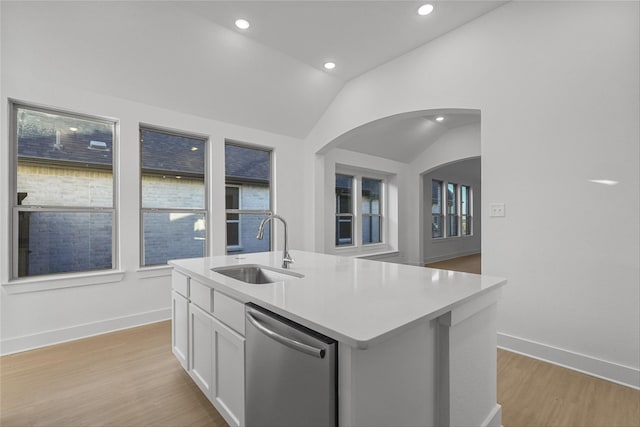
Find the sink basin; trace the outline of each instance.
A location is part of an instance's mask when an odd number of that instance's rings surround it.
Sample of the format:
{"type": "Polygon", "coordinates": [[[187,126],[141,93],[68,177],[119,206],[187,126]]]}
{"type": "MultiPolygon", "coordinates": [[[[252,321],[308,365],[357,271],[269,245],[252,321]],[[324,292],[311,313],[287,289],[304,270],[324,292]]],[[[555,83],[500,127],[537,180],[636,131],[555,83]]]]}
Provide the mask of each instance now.
{"type": "Polygon", "coordinates": [[[262,265],[252,264],[244,264],[240,265],[226,266],[213,268],[212,271],[243,282],[251,284],[269,284],[293,278],[300,278],[305,277],[301,274],[285,270],[262,265]]]}

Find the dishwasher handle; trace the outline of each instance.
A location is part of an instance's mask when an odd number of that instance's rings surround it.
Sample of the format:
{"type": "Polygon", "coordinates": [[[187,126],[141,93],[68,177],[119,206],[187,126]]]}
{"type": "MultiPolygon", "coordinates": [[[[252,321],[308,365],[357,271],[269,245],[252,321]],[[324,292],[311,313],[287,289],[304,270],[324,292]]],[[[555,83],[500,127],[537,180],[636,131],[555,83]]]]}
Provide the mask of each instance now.
{"type": "Polygon", "coordinates": [[[247,320],[256,328],[261,332],[278,342],[291,348],[321,359],[325,357],[326,350],[322,348],[317,348],[300,342],[288,337],[281,335],[274,331],[269,329],[261,323],[250,313],[246,313],[247,320]]]}

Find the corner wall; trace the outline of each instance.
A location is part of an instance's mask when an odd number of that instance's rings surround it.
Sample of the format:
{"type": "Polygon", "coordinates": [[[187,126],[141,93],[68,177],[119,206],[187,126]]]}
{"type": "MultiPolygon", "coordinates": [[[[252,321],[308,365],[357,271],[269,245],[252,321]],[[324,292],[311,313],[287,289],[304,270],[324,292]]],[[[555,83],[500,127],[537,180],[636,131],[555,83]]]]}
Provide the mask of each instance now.
{"type": "MultiPolygon", "coordinates": [[[[430,43],[351,81],[340,93],[307,138],[307,151],[314,154],[337,136],[364,123],[408,111],[451,107],[480,109],[482,113],[482,168],[483,272],[509,279],[499,306],[498,329],[508,348],[580,369],[631,386],[640,387],[640,228],[639,219],[640,61],[639,3],[635,2],[528,2],[511,2],[430,43]],[[488,218],[488,206],[499,201],[506,204],[506,218],[488,218]],[[612,186],[594,183],[598,178],[618,181],[612,186]]],[[[409,190],[401,198],[401,209],[409,213],[400,236],[400,245],[409,245],[412,257],[419,253],[411,231],[421,227],[416,201],[421,198],[417,175],[409,176],[409,190]]],[[[306,213],[320,225],[323,200],[316,196],[306,213]]]]}
{"type": "Polygon", "coordinates": [[[422,176],[423,180],[423,202],[422,206],[423,214],[423,257],[424,263],[429,263],[457,257],[481,253],[481,198],[480,159],[475,158],[460,161],[440,167],[422,176]],[[450,238],[433,239],[431,232],[431,207],[432,190],[431,183],[433,179],[445,182],[451,182],[461,185],[471,186],[471,207],[472,219],[471,226],[472,234],[468,236],[461,236],[450,238]]]}
{"type": "MultiPolygon", "coordinates": [[[[274,209],[288,219],[292,248],[303,248],[304,218],[299,214],[298,181],[304,172],[299,160],[302,156],[302,142],[298,139],[198,117],[85,90],[54,79],[34,78],[35,70],[25,71],[20,58],[3,51],[0,100],[1,108],[0,129],[4,130],[0,137],[0,227],[0,282],[0,354],[7,354],[170,318],[170,268],[141,269],[139,265],[140,253],[139,207],[140,203],[140,166],[139,123],[209,136],[209,150],[207,162],[211,170],[208,199],[210,217],[207,225],[210,237],[209,254],[216,255],[225,254],[225,202],[224,143],[226,139],[260,145],[273,150],[275,168],[274,181],[274,209]],[[33,278],[19,284],[9,281],[10,222],[12,217],[11,168],[8,111],[9,98],[71,111],[117,119],[119,126],[119,136],[116,150],[118,225],[119,271],[106,275],[82,274],[78,276],[61,275],[56,278],[33,278]],[[26,292],[40,287],[57,289],[26,292]]],[[[14,44],[9,52],[37,52],[37,48],[17,37],[8,42],[3,36],[3,47],[7,43],[14,44]]],[[[277,229],[274,234],[275,248],[282,248],[282,229],[277,229]]],[[[106,69],[103,78],[113,78],[106,69]]],[[[46,74],[46,69],[37,72],[46,74]]]]}

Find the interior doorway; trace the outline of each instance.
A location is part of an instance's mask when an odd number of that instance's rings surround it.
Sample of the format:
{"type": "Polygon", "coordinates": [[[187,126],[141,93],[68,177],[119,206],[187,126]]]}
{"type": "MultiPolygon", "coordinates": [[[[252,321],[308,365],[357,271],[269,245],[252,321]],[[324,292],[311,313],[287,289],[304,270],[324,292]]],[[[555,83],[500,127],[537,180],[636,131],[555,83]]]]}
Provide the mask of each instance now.
{"type": "Polygon", "coordinates": [[[443,165],[422,174],[423,202],[421,208],[423,212],[423,230],[422,243],[424,264],[431,267],[480,273],[481,231],[481,160],[479,156],[443,165]]]}

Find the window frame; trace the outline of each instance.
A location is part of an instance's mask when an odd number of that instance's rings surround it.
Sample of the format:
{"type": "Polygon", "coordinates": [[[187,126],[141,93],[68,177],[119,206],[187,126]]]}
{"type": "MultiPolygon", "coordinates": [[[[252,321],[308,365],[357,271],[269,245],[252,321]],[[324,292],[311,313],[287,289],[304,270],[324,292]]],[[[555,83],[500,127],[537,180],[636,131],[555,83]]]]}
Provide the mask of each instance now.
{"type": "Polygon", "coordinates": [[[445,229],[444,212],[444,208],[446,202],[443,197],[444,193],[444,180],[432,179],[431,192],[431,220],[432,228],[431,235],[432,239],[442,239],[446,237],[445,229]],[[439,212],[433,214],[433,207],[434,195],[433,193],[434,183],[437,183],[440,204],[439,208],[439,212]],[[433,236],[433,220],[434,214],[438,216],[440,220],[441,231],[440,232],[440,236],[433,236]]]}
{"type": "MultiPolygon", "coordinates": [[[[226,209],[226,202],[225,205],[225,225],[227,224],[227,214],[238,214],[238,235],[239,237],[237,246],[232,245],[228,247],[227,243],[226,226],[225,228],[225,254],[236,253],[242,253],[241,224],[240,218],[242,214],[264,215],[265,216],[273,214],[273,209],[274,193],[273,189],[274,173],[274,149],[270,147],[261,146],[254,144],[227,139],[224,142],[224,147],[230,145],[247,149],[258,150],[269,153],[269,209],[242,209],[241,196],[242,189],[240,188],[238,204],[240,209],[226,209]]],[[[242,187],[242,184],[232,180],[227,180],[226,169],[226,158],[225,160],[225,171],[224,176],[225,194],[226,196],[226,187],[231,186],[235,186],[242,187]]],[[[269,229],[269,251],[273,251],[274,243],[273,239],[274,233],[274,228],[272,223],[269,229]]]]}
{"type": "Polygon", "coordinates": [[[202,256],[207,257],[209,253],[210,239],[209,189],[210,174],[209,161],[210,139],[208,136],[192,132],[179,130],[143,123],[138,123],[139,165],[139,254],[139,270],[145,270],[163,268],[168,268],[168,263],[145,265],[144,224],[144,213],[185,213],[202,214],[205,225],[204,252],[202,256]],[[196,209],[182,208],[147,208],[143,207],[143,191],[142,187],[143,177],[142,134],[143,130],[176,136],[201,140],[203,141],[204,149],[204,193],[203,208],[196,209]]]}
{"type": "Polygon", "coordinates": [[[240,212],[242,209],[241,205],[242,195],[242,186],[238,184],[225,183],[225,242],[226,252],[233,251],[239,251],[243,248],[241,244],[242,239],[240,223],[240,217],[238,213],[238,219],[234,220],[228,220],[228,214],[233,213],[228,211],[236,211],[240,212]],[[233,188],[237,189],[238,193],[238,209],[226,209],[226,192],[228,188],[233,188]],[[228,245],[228,225],[231,223],[236,224],[237,230],[238,241],[237,245],[228,245]]]}
{"type": "Polygon", "coordinates": [[[356,195],[357,183],[354,176],[351,174],[341,173],[335,172],[334,189],[334,193],[337,188],[337,176],[339,175],[350,179],[351,183],[351,200],[350,213],[339,212],[339,198],[336,194],[335,201],[335,216],[334,227],[336,227],[335,234],[334,232],[335,239],[334,243],[336,248],[356,247],[355,227],[355,207],[357,198],[356,195]],[[349,222],[351,227],[351,243],[338,244],[340,239],[338,234],[339,232],[338,225],[341,221],[341,218],[349,218],[349,222]]]}
{"type": "MultiPolygon", "coordinates": [[[[433,237],[433,232],[430,238],[434,241],[444,241],[461,238],[473,237],[474,233],[473,220],[473,185],[461,184],[445,179],[432,178],[431,181],[440,183],[439,187],[441,200],[441,213],[440,215],[443,226],[443,232],[441,237],[433,237]],[[464,186],[468,192],[467,208],[469,212],[467,222],[469,230],[469,234],[463,234],[462,225],[462,219],[463,215],[462,208],[462,189],[464,186]],[[454,195],[455,199],[455,212],[450,214],[448,209],[449,193],[448,191],[449,185],[453,185],[455,189],[454,195]],[[452,236],[449,232],[449,217],[455,217],[455,222],[457,230],[457,234],[452,236]]],[[[433,201],[433,184],[432,186],[431,198],[433,201]]],[[[433,225],[433,218],[431,222],[433,225]]],[[[432,213],[432,219],[434,214],[432,213]]]]}
{"type": "Polygon", "coordinates": [[[472,187],[469,185],[461,184],[460,187],[460,229],[459,227],[461,237],[467,237],[473,235],[473,204],[472,187]],[[463,192],[463,188],[466,189],[466,194],[467,198],[466,202],[466,206],[463,206],[463,201],[462,196],[463,192]],[[466,227],[463,227],[463,224],[466,224],[466,227]]]}
{"type": "Polygon", "coordinates": [[[379,183],[379,213],[377,214],[361,212],[360,215],[361,221],[360,228],[361,232],[360,241],[363,247],[366,246],[384,244],[384,239],[383,239],[385,227],[383,221],[383,205],[384,201],[383,196],[384,180],[376,178],[372,178],[363,175],[360,180],[360,202],[358,206],[362,207],[362,205],[364,198],[363,194],[364,188],[364,180],[375,181],[379,183]],[[364,242],[364,234],[361,230],[365,223],[364,219],[367,215],[371,220],[374,217],[378,217],[379,223],[379,236],[380,240],[376,242],[364,242]]]}
{"type": "MultiPolygon", "coordinates": [[[[69,278],[73,281],[79,277],[119,276],[119,244],[118,240],[119,214],[118,197],[119,177],[118,150],[120,131],[120,124],[118,119],[77,112],[63,108],[44,106],[32,103],[9,99],[9,144],[10,178],[9,205],[11,210],[10,215],[9,248],[9,282],[24,286],[21,282],[34,284],[38,282],[56,282],[63,278],[69,278]],[[113,134],[111,153],[112,196],[110,207],[100,206],[24,205],[18,203],[18,127],[18,109],[28,110],[69,117],[106,124],[111,126],[113,134]],[[48,212],[75,213],[111,213],[111,268],[19,276],[19,222],[20,212],[33,212],[44,213],[48,212]]],[[[11,293],[31,292],[44,289],[32,286],[28,289],[11,291],[11,293]]],[[[55,289],[63,287],[78,286],[71,284],[52,284],[45,289],[55,289]]],[[[56,165],[55,161],[49,162],[43,161],[42,164],[56,165]]],[[[106,278],[105,283],[113,280],[106,278]]]]}
{"type": "MultiPolygon", "coordinates": [[[[335,252],[347,252],[357,250],[364,250],[363,254],[385,248],[389,247],[389,228],[388,224],[389,216],[387,198],[390,176],[385,174],[375,172],[362,169],[345,166],[336,165],[334,176],[334,194],[336,186],[335,175],[351,176],[353,181],[352,192],[352,245],[337,245],[337,231],[336,227],[337,221],[333,222],[334,234],[333,232],[334,248],[335,252]],[[380,181],[380,242],[364,243],[362,233],[363,216],[362,207],[362,182],[363,178],[373,180],[380,181]]],[[[337,217],[337,204],[333,210],[337,217]]],[[[379,216],[375,214],[372,216],[379,216]]]]}
{"type": "Polygon", "coordinates": [[[446,203],[446,233],[447,237],[460,237],[460,218],[459,214],[460,202],[459,191],[460,185],[453,182],[447,182],[445,187],[446,203]],[[455,225],[456,234],[450,233],[451,224],[455,225]],[[450,186],[454,187],[452,193],[453,200],[451,204],[450,198],[450,186]],[[450,202],[452,207],[450,209],[450,202]]]}

